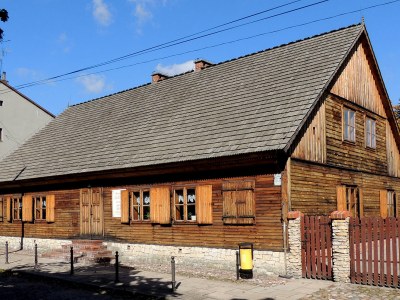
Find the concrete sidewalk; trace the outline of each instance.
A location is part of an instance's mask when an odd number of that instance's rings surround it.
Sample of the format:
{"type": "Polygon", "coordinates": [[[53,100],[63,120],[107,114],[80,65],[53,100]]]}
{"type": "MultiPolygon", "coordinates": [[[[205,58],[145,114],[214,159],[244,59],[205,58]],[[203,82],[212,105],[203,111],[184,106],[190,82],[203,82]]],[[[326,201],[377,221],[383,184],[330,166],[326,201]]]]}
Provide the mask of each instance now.
{"type": "Polygon", "coordinates": [[[138,270],[133,268],[121,267],[119,271],[119,282],[115,284],[115,269],[114,265],[85,264],[79,263],[74,264],[74,275],[70,275],[70,264],[66,262],[61,262],[53,259],[39,258],[38,268],[34,269],[34,257],[32,251],[14,251],[9,254],[9,264],[5,264],[5,256],[3,251],[0,252],[0,269],[18,271],[30,276],[39,276],[57,280],[68,281],[83,287],[98,288],[106,290],[122,291],[128,293],[146,295],[161,299],[276,299],[293,300],[309,296],[321,289],[334,284],[333,282],[302,279],[293,279],[281,280],[279,284],[266,287],[247,283],[243,280],[236,281],[208,279],[176,275],[177,288],[174,293],[171,288],[171,274],[138,270]]]}

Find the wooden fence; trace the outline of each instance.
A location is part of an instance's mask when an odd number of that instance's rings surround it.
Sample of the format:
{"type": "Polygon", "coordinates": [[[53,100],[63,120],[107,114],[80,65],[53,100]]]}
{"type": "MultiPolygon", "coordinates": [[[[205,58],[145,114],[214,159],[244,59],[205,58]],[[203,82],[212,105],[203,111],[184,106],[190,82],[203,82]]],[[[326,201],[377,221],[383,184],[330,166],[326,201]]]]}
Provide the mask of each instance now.
{"type": "Polygon", "coordinates": [[[353,283],[393,287],[400,288],[399,284],[400,280],[399,275],[400,266],[399,258],[400,254],[399,251],[400,243],[399,239],[400,231],[400,219],[390,218],[369,217],[367,218],[350,218],[349,230],[350,238],[350,276],[352,284],[353,283]]]}
{"type": "Polygon", "coordinates": [[[331,226],[331,219],[327,216],[305,216],[301,218],[301,237],[302,247],[301,251],[302,259],[302,277],[306,278],[323,279],[332,279],[332,249],[331,226]]]}

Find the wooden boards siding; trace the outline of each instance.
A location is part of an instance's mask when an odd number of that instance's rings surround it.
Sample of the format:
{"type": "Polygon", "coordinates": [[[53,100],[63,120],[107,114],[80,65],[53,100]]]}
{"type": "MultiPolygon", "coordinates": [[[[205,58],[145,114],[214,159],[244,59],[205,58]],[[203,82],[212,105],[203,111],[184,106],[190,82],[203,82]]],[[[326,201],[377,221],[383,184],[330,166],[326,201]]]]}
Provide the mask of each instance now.
{"type": "Polygon", "coordinates": [[[391,128],[388,121],[386,121],[386,141],[387,157],[388,173],[389,175],[399,177],[400,175],[400,156],[399,149],[395,141],[395,140],[392,129],[391,128]]]}
{"type": "Polygon", "coordinates": [[[298,158],[306,160],[324,163],[326,162],[326,145],[325,116],[325,101],[319,109],[313,118],[313,119],[306,122],[305,127],[306,129],[299,143],[296,147],[292,155],[292,157],[298,158]]]}
{"type": "Polygon", "coordinates": [[[363,43],[359,43],[351,57],[348,61],[344,69],[333,86],[331,92],[357,104],[383,117],[387,117],[382,102],[382,98],[378,88],[377,77],[374,70],[371,68],[372,62],[370,62],[367,45],[363,43]]]}
{"type": "Polygon", "coordinates": [[[364,216],[380,216],[380,190],[392,190],[399,194],[400,190],[400,179],[398,178],[381,175],[375,175],[328,166],[291,159],[291,200],[292,210],[299,210],[307,215],[326,215],[337,209],[337,186],[344,185],[356,186],[362,191],[364,216]]]}
{"type": "MultiPolygon", "coordinates": [[[[54,222],[48,222],[45,220],[36,220],[34,223],[17,221],[9,222],[4,218],[3,222],[0,222],[0,236],[21,236],[22,231],[25,237],[60,238],[67,238],[79,236],[80,228],[79,197],[80,195],[79,190],[62,190],[58,191],[41,192],[38,194],[45,194],[54,195],[55,200],[54,207],[54,222]]],[[[3,206],[7,209],[9,201],[4,201],[3,206]]]]}
{"type": "MultiPolygon", "coordinates": [[[[136,187],[128,185],[102,188],[104,232],[104,238],[135,243],[141,243],[184,246],[197,246],[235,248],[242,242],[253,242],[255,249],[264,249],[281,251],[283,247],[282,240],[281,207],[282,203],[281,186],[274,186],[274,175],[259,175],[257,176],[177,182],[171,182],[154,185],[147,185],[147,187],[169,187],[170,192],[174,186],[205,186],[200,198],[212,193],[212,202],[204,204],[212,207],[212,220],[204,219],[204,223],[210,224],[183,223],[177,224],[153,224],[149,221],[135,222],[128,224],[121,223],[121,218],[112,217],[112,189],[128,189],[136,187]],[[222,193],[222,183],[227,180],[253,180],[255,184],[254,194],[255,200],[255,223],[251,225],[229,225],[223,224],[222,215],[223,210],[222,193]],[[211,185],[211,190],[207,189],[211,185]]],[[[55,195],[55,210],[54,223],[43,222],[29,223],[24,223],[24,237],[68,238],[80,236],[80,189],[48,192],[55,195]]],[[[9,223],[5,220],[0,223],[0,235],[21,236],[22,222],[9,223]]],[[[41,194],[48,194],[44,190],[41,194]]]]}
{"type": "MultiPolygon", "coordinates": [[[[204,180],[200,181],[163,183],[162,186],[169,186],[171,191],[173,186],[180,186],[207,185],[212,185],[212,224],[206,225],[200,225],[191,223],[176,223],[168,225],[153,224],[147,221],[139,222],[133,222],[129,225],[121,223],[120,218],[112,218],[111,190],[119,188],[110,187],[104,188],[104,205],[105,237],[130,242],[170,245],[236,248],[240,242],[253,242],[256,249],[282,250],[281,197],[281,186],[274,186],[274,175],[261,175],[254,177],[204,180]],[[255,179],[256,220],[254,225],[224,225],[222,218],[223,205],[222,198],[222,184],[224,180],[242,180],[255,179]]],[[[128,185],[121,188],[130,188],[128,185]]]]}
{"type": "Polygon", "coordinates": [[[386,152],[386,119],[362,109],[345,100],[330,94],[326,99],[326,130],[327,164],[380,174],[388,174],[386,152]],[[355,135],[355,143],[343,141],[343,131],[342,127],[343,111],[343,107],[349,108],[355,111],[356,124],[355,135]],[[376,149],[367,148],[365,141],[365,120],[366,116],[376,119],[376,149]]]}

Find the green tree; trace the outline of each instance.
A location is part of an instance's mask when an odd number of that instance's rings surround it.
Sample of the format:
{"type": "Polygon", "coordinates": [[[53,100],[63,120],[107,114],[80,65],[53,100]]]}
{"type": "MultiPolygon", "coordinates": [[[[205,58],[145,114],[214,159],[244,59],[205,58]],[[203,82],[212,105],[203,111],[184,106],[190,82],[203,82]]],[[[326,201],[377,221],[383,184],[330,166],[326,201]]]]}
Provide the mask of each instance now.
{"type": "MultiPolygon", "coordinates": [[[[0,19],[2,22],[6,22],[8,19],[9,18],[7,10],[3,9],[0,9],[0,19]]],[[[4,32],[0,27],[0,41],[2,41],[3,37],[3,32],[4,32]]]]}
{"type": "Polygon", "coordinates": [[[396,121],[397,121],[397,123],[399,126],[400,128],[400,104],[396,104],[398,105],[393,105],[393,109],[396,121]]]}

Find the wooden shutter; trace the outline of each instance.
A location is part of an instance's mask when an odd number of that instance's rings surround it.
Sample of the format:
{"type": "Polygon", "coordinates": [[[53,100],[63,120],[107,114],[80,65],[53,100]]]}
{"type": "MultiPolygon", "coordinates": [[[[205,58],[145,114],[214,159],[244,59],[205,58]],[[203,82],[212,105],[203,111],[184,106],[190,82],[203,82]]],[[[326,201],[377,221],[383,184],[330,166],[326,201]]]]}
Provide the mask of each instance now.
{"type": "Polygon", "coordinates": [[[55,195],[46,195],[46,221],[49,222],[55,222],[55,195]]]}
{"type": "Polygon", "coordinates": [[[347,210],[346,195],[346,186],[342,185],[338,186],[337,187],[337,210],[340,211],[345,211],[347,210]]]}
{"type": "Polygon", "coordinates": [[[201,224],[212,224],[213,221],[212,216],[212,185],[204,185],[200,186],[196,186],[196,213],[197,217],[196,218],[198,223],[201,224]]]}
{"type": "Polygon", "coordinates": [[[11,203],[11,199],[12,198],[8,197],[6,199],[6,218],[8,222],[11,222],[12,220],[11,203]]]}
{"type": "Polygon", "coordinates": [[[24,195],[22,199],[22,221],[27,222],[32,222],[33,220],[33,203],[32,196],[26,195],[24,195]]]}
{"type": "Polygon", "coordinates": [[[129,215],[130,206],[129,208],[129,191],[125,190],[122,190],[121,193],[121,223],[128,224],[129,224],[130,220],[129,215]]]}
{"type": "Polygon", "coordinates": [[[387,202],[387,190],[381,190],[380,193],[380,214],[382,218],[386,218],[388,213],[387,202]]]}
{"type": "Polygon", "coordinates": [[[5,218],[4,203],[5,198],[4,200],[4,198],[0,198],[0,222],[3,222],[5,218]]]}
{"type": "Polygon", "coordinates": [[[170,190],[169,187],[154,187],[150,189],[150,218],[151,222],[155,223],[166,224],[170,224],[171,220],[170,194],[170,190]]]}
{"type": "Polygon", "coordinates": [[[358,189],[359,195],[359,207],[360,217],[363,217],[364,215],[364,208],[363,195],[363,191],[362,189],[358,189]]]}
{"type": "Polygon", "coordinates": [[[236,223],[237,213],[235,192],[231,191],[223,191],[223,219],[225,224],[234,224],[236,223]]]}

